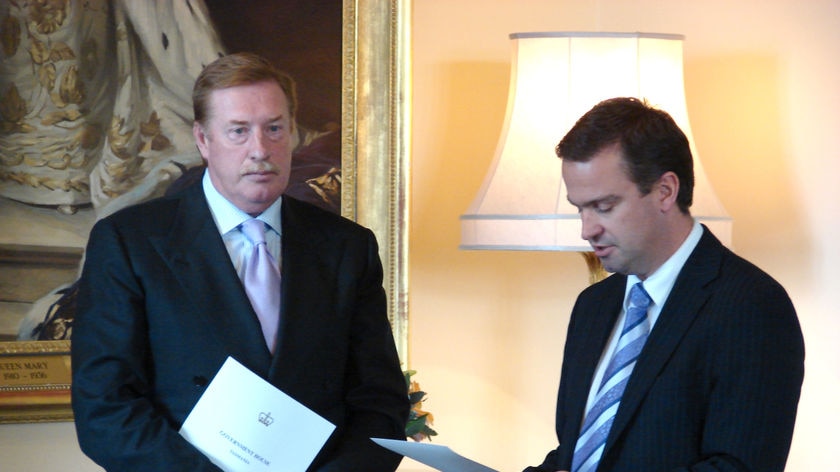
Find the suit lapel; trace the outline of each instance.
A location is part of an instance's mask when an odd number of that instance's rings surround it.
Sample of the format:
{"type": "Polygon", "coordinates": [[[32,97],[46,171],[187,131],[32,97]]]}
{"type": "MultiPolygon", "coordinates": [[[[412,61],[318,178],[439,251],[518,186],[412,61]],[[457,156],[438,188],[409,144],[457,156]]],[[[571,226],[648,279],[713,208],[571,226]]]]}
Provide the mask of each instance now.
{"type": "Polygon", "coordinates": [[[169,265],[172,273],[187,294],[191,297],[193,310],[183,316],[192,316],[196,318],[195,322],[211,326],[210,330],[215,336],[214,342],[239,361],[261,375],[266,375],[269,366],[270,355],[263,339],[259,322],[234,269],[205,199],[199,183],[186,190],[179,203],[178,216],[173,223],[171,232],[165,237],[152,242],[169,265]]]}
{"type": "Polygon", "coordinates": [[[318,329],[323,329],[323,314],[334,308],[337,291],[335,287],[335,271],[329,268],[330,264],[329,257],[337,257],[336,250],[330,246],[329,241],[322,229],[313,224],[308,207],[288,196],[284,196],[282,210],[282,265],[281,269],[282,285],[281,315],[278,330],[278,339],[270,374],[271,378],[275,378],[279,373],[278,368],[294,365],[293,358],[306,350],[298,347],[301,343],[308,343],[318,329]]]}
{"type": "Polygon", "coordinates": [[[706,287],[717,275],[720,264],[722,244],[704,227],[704,234],[682,269],[639,358],[622,397],[621,404],[608,437],[605,453],[609,450],[636,412],[658,376],[695,320],[710,294],[706,287]]]}

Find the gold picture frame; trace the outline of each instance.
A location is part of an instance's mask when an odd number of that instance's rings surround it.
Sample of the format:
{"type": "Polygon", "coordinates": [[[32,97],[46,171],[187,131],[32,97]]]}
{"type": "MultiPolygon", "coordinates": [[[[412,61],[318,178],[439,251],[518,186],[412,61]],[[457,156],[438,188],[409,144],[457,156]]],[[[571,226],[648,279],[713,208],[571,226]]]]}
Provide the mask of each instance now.
{"type": "MultiPolygon", "coordinates": [[[[379,242],[384,271],[384,282],[388,297],[388,312],[399,355],[405,369],[408,362],[408,303],[407,256],[409,131],[410,101],[409,97],[410,59],[410,0],[343,0],[342,41],[342,214],[373,230],[379,242]]],[[[17,423],[71,421],[70,392],[70,341],[28,341],[24,342],[0,342],[0,423],[17,423]]]]}

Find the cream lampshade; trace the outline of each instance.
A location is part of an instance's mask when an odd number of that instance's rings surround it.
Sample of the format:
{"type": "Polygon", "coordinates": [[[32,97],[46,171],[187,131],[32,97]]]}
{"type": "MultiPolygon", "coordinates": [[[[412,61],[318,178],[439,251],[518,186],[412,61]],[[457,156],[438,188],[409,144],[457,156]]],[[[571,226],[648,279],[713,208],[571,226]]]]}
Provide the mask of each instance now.
{"type": "Polygon", "coordinates": [[[503,250],[574,251],[589,252],[591,247],[581,238],[580,219],[575,208],[568,203],[561,175],[561,161],[554,152],[555,147],[580,116],[602,100],[620,96],[631,96],[647,100],[650,104],[669,113],[688,137],[694,158],[695,186],[692,214],[709,228],[726,246],[731,244],[731,220],[710,186],[696,150],[688,118],[683,81],[682,36],[669,34],[621,33],[545,32],[547,33],[511,33],[512,65],[506,115],[494,158],[480,190],[465,214],[461,216],[461,249],[503,250]]]}

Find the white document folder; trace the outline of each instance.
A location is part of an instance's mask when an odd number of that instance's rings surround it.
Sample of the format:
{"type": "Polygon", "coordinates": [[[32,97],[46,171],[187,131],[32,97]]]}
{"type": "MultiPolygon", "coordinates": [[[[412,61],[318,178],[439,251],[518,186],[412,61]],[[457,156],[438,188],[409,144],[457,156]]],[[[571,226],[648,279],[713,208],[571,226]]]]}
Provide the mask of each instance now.
{"type": "Polygon", "coordinates": [[[188,416],[179,432],[186,439],[203,453],[215,464],[227,472],[304,472],[332,433],[335,426],[263,379],[229,356],[222,367],[188,416]]]}
{"type": "Polygon", "coordinates": [[[452,451],[449,447],[427,443],[405,441],[377,438],[370,438],[376,443],[392,451],[410,458],[443,472],[497,472],[496,470],[464,457],[452,451]]]}

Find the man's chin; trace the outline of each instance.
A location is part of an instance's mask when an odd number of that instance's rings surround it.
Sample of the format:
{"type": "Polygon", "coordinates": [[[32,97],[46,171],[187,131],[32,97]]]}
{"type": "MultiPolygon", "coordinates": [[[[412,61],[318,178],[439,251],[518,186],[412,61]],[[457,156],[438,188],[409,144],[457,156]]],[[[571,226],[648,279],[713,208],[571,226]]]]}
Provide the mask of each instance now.
{"type": "Polygon", "coordinates": [[[247,195],[237,206],[242,210],[252,215],[262,213],[278,199],[283,192],[273,191],[271,192],[255,192],[247,195]]]}
{"type": "Polygon", "coordinates": [[[600,261],[602,266],[607,272],[614,273],[622,273],[622,265],[613,251],[608,251],[599,256],[596,251],[596,255],[600,261]]]}

